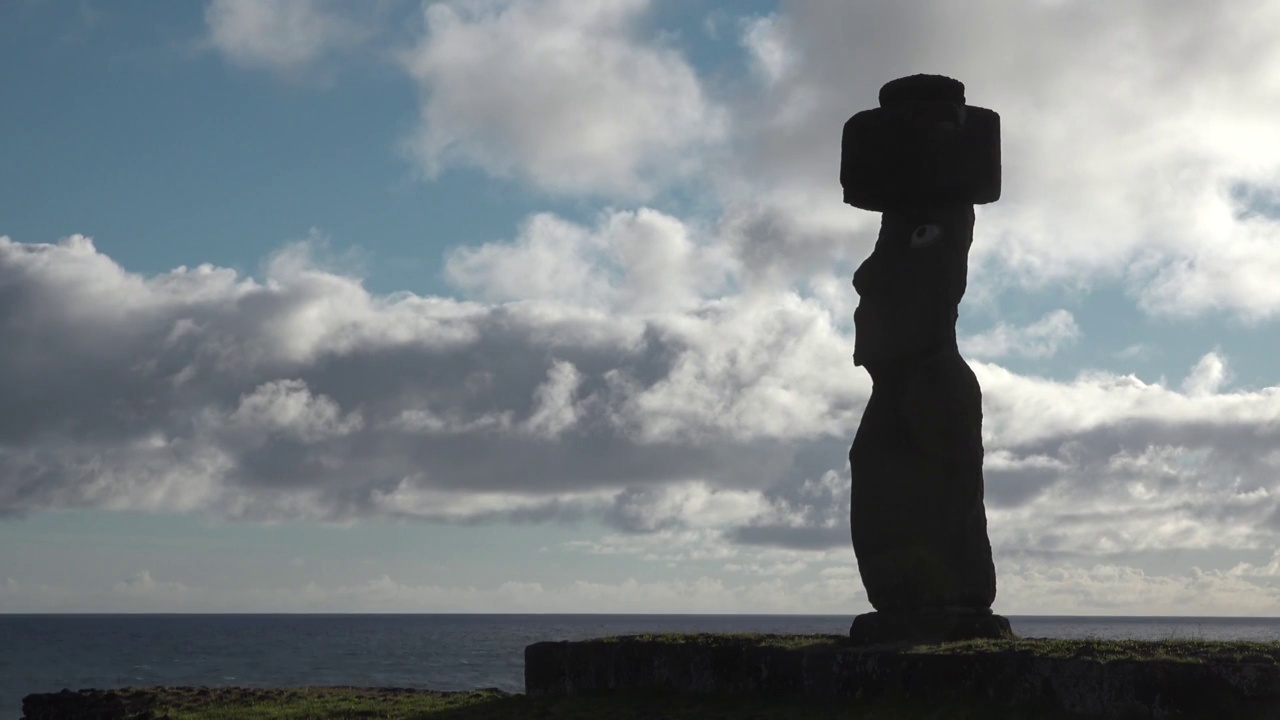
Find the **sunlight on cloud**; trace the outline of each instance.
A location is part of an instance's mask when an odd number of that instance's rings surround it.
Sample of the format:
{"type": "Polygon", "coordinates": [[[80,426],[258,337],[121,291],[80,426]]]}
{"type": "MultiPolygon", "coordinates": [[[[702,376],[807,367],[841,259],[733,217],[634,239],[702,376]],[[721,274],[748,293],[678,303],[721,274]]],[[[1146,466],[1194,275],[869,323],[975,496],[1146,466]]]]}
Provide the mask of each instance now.
{"type": "MultiPolygon", "coordinates": [[[[731,87],[704,78],[668,36],[644,36],[655,7],[647,0],[453,1],[426,4],[420,37],[395,53],[394,73],[407,73],[421,102],[408,148],[428,178],[467,167],[567,201],[649,201],[656,207],[598,208],[586,220],[532,213],[506,239],[449,250],[442,269],[456,297],[372,294],[345,268],[323,266],[310,239],[270,255],[258,280],[209,264],[147,276],[129,272],[80,234],[49,245],[0,240],[0,406],[23,409],[0,420],[0,515],[73,507],[202,513],[249,521],[603,522],[611,534],[557,549],[661,565],[714,563],[705,577],[560,585],[512,581],[486,588],[404,584],[389,575],[348,583],[259,590],[249,603],[264,610],[416,610],[794,611],[845,613],[862,601],[849,542],[849,447],[871,388],[867,374],[852,365],[852,271],[874,243],[880,217],[843,205],[838,184],[838,130],[852,112],[874,105],[880,83],[913,72],[946,72],[966,82],[970,101],[1002,114],[1004,198],[978,210],[968,303],[1027,299],[1039,291],[1120,282],[1144,313],[1185,318],[1219,311],[1256,324],[1280,313],[1280,216],[1265,204],[1280,180],[1280,7],[1264,0],[1244,0],[1226,13],[1186,4],[992,3],[959,13],[951,3],[785,3],[777,13],[732,22],[746,83],[731,87]],[[688,217],[658,201],[681,184],[698,188],[688,217]]],[[[1068,381],[1016,374],[995,361],[1050,358],[1082,337],[1075,315],[1059,308],[1022,327],[1002,322],[960,341],[983,388],[986,500],[1004,613],[1141,609],[1145,612],[1266,613],[1278,605],[1280,558],[1182,574],[1149,574],[1128,561],[1140,552],[1271,549],[1280,543],[1280,388],[1234,388],[1227,358],[1208,337],[1180,384],[1087,367],[1068,381]]],[[[212,2],[205,9],[208,43],[234,64],[295,76],[331,56],[367,45],[373,29],[329,2],[212,2]]],[[[220,590],[154,578],[145,570],[100,589],[101,608],[243,607],[220,590]]],[[[5,579],[0,606],[77,605],[74,592],[5,579]]],[[[1162,353],[1136,341],[1113,358],[1125,364],[1162,353]]]]}
{"type": "Polygon", "coordinates": [[[749,51],[754,69],[768,85],[776,84],[787,77],[794,65],[795,60],[792,56],[796,49],[787,45],[784,34],[779,25],[785,22],[784,18],[775,14],[745,20],[742,25],[741,43],[749,51]]]}
{"type": "Polygon", "coordinates": [[[553,520],[567,516],[581,515],[588,512],[597,513],[613,502],[615,493],[607,491],[566,492],[540,496],[520,494],[518,486],[504,492],[479,492],[460,489],[438,490],[413,481],[425,478],[406,478],[389,491],[372,490],[372,505],[378,511],[392,517],[410,517],[423,520],[446,522],[473,522],[497,519],[553,520]]]}
{"type": "Polygon", "coordinates": [[[342,417],[340,408],[327,396],[312,396],[303,380],[283,380],[262,384],[250,394],[242,396],[238,406],[227,419],[234,428],[248,432],[259,442],[266,442],[269,434],[278,433],[306,443],[318,442],[330,438],[349,434],[361,428],[362,420],[357,412],[342,417]]]}
{"type": "Polygon", "coordinates": [[[1190,395],[1208,395],[1215,394],[1221,387],[1228,377],[1228,372],[1226,363],[1222,356],[1216,353],[1210,353],[1201,358],[1182,384],[1183,391],[1190,395]]]}
{"type": "Polygon", "coordinates": [[[367,29],[337,11],[340,7],[324,0],[212,0],[205,8],[205,19],[209,32],[208,42],[233,63],[247,67],[268,69],[285,75],[297,75],[331,52],[351,49],[364,41],[369,33],[367,29]]]}
{"type": "MultiPolygon", "coordinates": [[[[851,112],[874,105],[878,86],[887,79],[918,72],[944,72],[966,82],[969,103],[997,110],[1002,116],[1004,191],[1001,201],[979,209],[970,284],[1029,289],[1087,279],[1125,281],[1146,312],[1186,316],[1221,309],[1255,320],[1274,316],[1280,307],[1280,221],[1273,214],[1253,212],[1234,187],[1274,187],[1280,179],[1280,137],[1273,131],[1275,108],[1280,93],[1280,8],[1267,0],[1251,0],[1218,12],[1192,4],[992,3],[959,14],[950,3],[938,0],[922,3],[786,4],[768,41],[793,62],[792,80],[743,98],[734,108],[738,124],[726,188],[778,208],[797,225],[838,211],[838,198],[825,199],[836,183],[830,146],[811,138],[836,136],[851,112]]],[[[859,232],[847,219],[843,230],[837,217],[824,231],[833,247],[859,232]]]]}
{"type": "Polygon", "coordinates": [[[734,583],[710,576],[643,581],[632,578],[613,583],[580,580],[558,586],[540,582],[506,581],[484,587],[436,584],[408,584],[385,574],[360,582],[342,584],[309,582],[303,585],[257,588],[193,585],[154,579],[144,570],[125,581],[85,593],[42,584],[18,582],[9,577],[0,583],[0,602],[16,611],[99,612],[213,612],[242,611],[271,613],[287,612],[456,613],[517,612],[592,613],[606,607],[617,613],[689,613],[786,612],[793,608],[796,594],[806,598],[815,612],[844,613],[866,599],[846,578],[824,578],[798,584],[777,578],[734,583]]]}
{"type": "Polygon", "coordinates": [[[999,358],[1013,355],[1034,358],[1045,358],[1054,355],[1062,346],[1076,342],[1080,336],[1079,328],[1070,312],[1063,310],[1055,310],[1027,326],[1017,327],[1002,322],[989,331],[959,339],[959,348],[965,355],[983,358],[999,358]]]}
{"type": "Polygon", "coordinates": [[[1139,568],[1110,564],[1097,564],[1088,568],[1077,565],[1053,566],[1043,563],[1006,563],[999,568],[1001,587],[1003,611],[1010,614],[1071,614],[1112,615],[1130,608],[1141,608],[1150,615],[1267,616],[1280,601],[1280,585],[1264,582],[1252,582],[1239,576],[1219,571],[1204,571],[1194,567],[1188,575],[1149,575],[1139,568]]]}
{"type": "Polygon", "coordinates": [[[472,165],[498,176],[515,178],[552,193],[645,197],[673,179],[696,169],[698,148],[720,142],[727,131],[727,115],[708,99],[694,70],[676,49],[637,38],[640,20],[650,8],[647,0],[598,1],[566,0],[507,0],[495,3],[439,2],[425,7],[426,32],[417,46],[403,56],[404,66],[422,91],[421,127],[409,144],[429,177],[436,177],[449,165],[472,165]]]}
{"type": "Polygon", "coordinates": [[[535,406],[533,412],[526,421],[525,426],[530,432],[552,440],[578,422],[579,416],[574,401],[574,395],[581,383],[581,375],[571,363],[557,360],[552,363],[546,382],[538,386],[534,392],[535,398],[535,406]]]}
{"type": "MultiPolygon", "coordinates": [[[[830,564],[808,580],[798,562],[748,563],[732,567],[725,578],[709,576],[603,582],[579,580],[561,584],[507,580],[485,586],[406,583],[385,573],[361,582],[246,588],[187,584],[153,576],[146,569],[109,586],[73,591],[66,587],[4,579],[0,584],[0,602],[17,612],[173,612],[457,612],[598,612],[602,607],[614,612],[677,613],[797,612],[844,615],[869,608],[854,565],[830,564]]],[[[1001,563],[1001,611],[1010,614],[1112,615],[1137,606],[1154,615],[1265,616],[1280,599],[1274,559],[1263,569],[1245,563],[1227,571],[1192,569],[1184,575],[1152,574],[1131,566],[1106,562],[1085,566],[1074,563],[1012,562],[1001,563]]]]}
{"type": "MultiPolygon", "coordinates": [[[[557,303],[538,301],[536,285],[506,304],[370,294],[355,280],[308,266],[308,254],[295,248],[269,262],[263,283],[211,267],[144,278],[126,272],[81,237],[41,247],[0,240],[0,270],[12,299],[1,311],[10,333],[0,400],[34,410],[0,425],[0,452],[13,471],[0,486],[0,506],[11,513],[72,506],[212,512],[239,519],[317,519],[343,523],[364,517],[401,516],[448,522],[559,521],[592,516],[636,534],[706,527],[720,545],[822,551],[847,545],[848,477],[844,458],[870,387],[847,361],[851,343],[823,303],[780,290],[708,298],[698,272],[679,274],[689,298],[660,312],[629,303],[624,261],[616,277],[593,296],[570,288],[557,303]],[[605,299],[614,309],[606,314],[577,304],[605,299]]],[[[1198,363],[1181,390],[1121,375],[1086,371],[1070,382],[1020,376],[992,364],[973,363],[984,390],[987,496],[996,551],[1111,552],[1140,549],[1259,547],[1276,540],[1277,484],[1268,456],[1280,431],[1280,395],[1273,389],[1227,392],[1220,383],[1225,360],[1212,352],[1198,363]]],[[[625,251],[638,213],[589,231],[558,221],[553,224],[605,256],[625,251]]],[[[503,277],[506,253],[527,253],[526,237],[488,247],[469,277],[503,277]]],[[[685,267],[704,242],[688,239],[683,251],[653,256],[685,267]]],[[[683,238],[679,223],[663,219],[655,225],[683,238]]]]}
{"type": "Polygon", "coordinates": [[[646,207],[638,210],[601,212],[594,227],[584,227],[549,213],[540,213],[524,221],[515,240],[455,248],[446,255],[445,274],[451,284],[469,295],[491,301],[558,301],[573,305],[631,313],[652,313],[689,309],[702,300],[723,294],[734,263],[713,237],[695,237],[695,231],[680,220],[646,207]]]}

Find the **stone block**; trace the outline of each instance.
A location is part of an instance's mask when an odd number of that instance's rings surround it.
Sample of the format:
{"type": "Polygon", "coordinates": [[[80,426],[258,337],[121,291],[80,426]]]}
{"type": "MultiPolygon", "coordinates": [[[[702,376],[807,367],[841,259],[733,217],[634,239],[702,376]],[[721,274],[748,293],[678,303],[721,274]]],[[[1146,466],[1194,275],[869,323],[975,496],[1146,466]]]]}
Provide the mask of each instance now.
{"type": "Polygon", "coordinates": [[[845,202],[859,208],[878,212],[940,202],[992,203],[1001,196],[1000,119],[998,113],[985,108],[963,105],[962,125],[950,120],[923,120],[913,116],[908,108],[876,108],[857,113],[846,122],[843,132],[840,176],[845,202]]]}
{"type": "Polygon", "coordinates": [[[856,616],[850,628],[850,640],[856,644],[915,643],[936,643],[983,639],[1014,639],[1015,635],[1008,620],[1002,616],[987,612],[894,613],[871,612],[856,616]]]}

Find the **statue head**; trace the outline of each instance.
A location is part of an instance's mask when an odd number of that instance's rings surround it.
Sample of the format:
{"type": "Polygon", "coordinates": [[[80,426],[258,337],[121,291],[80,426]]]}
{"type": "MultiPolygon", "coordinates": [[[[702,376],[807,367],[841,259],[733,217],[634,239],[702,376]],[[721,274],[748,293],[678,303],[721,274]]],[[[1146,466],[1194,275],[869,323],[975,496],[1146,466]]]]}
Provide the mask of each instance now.
{"type": "Polygon", "coordinates": [[[880,91],[878,108],[857,113],[845,124],[842,145],[841,178],[847,204],[882,213],[882,226],[873,252],[859,268],[853,282],[861,300],[856,315],[855,361],[876,377],[883,370],[940,347],[955,347],[955,322],[965,283],[974,219],[973,204],[989,203],[999,198],[1001,177],[998,115],[990,110],[966,104],[962,82],[939,75],[914,75],[887,82],[880,91]]]}
{"type": "Polygon", "coordinates": [[[874,250],[854,274],[853,284],[860,297],[855,316],[855,364],[866,367],[874,378],[884,369],[908,361],[913,357],[944,347],[956,347],[955,326],[959,304],[966,288],[967,256],[973,238],[974,208],[965,202],[883,212],[881,228],[874,250]]]}

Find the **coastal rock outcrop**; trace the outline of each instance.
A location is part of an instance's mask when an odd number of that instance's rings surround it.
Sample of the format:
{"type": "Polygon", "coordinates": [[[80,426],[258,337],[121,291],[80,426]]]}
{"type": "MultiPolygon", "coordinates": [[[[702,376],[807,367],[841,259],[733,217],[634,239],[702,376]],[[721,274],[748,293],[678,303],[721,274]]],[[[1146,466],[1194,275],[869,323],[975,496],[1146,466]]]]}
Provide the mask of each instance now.
{"type": "Polygon", "coordinates": [[[152,694],[143,689],[126,688],[118,690],[106,690],[88,689],[76,691],[65,689],[57,693],[40,693],[28,695],[22,701],[23,720],[167,720],[167,716],[157,716],[153,711],[155,703],[152,694]]]}

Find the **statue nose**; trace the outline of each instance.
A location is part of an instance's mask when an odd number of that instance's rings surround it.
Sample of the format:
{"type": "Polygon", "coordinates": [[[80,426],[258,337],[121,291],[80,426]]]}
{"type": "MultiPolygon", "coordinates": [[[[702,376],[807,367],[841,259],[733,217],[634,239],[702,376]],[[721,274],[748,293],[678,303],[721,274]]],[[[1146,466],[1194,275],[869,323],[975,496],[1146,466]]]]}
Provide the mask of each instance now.
{"type": "Polygon", "coordinates": [[[860,297],[865,297],[877,293],[883,283],[878,279],[882,274],[877,269],[882,261],[874,251],[859,267],[855,272],[852,281],[853,287],[860,297]]]}

